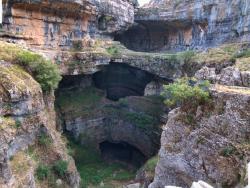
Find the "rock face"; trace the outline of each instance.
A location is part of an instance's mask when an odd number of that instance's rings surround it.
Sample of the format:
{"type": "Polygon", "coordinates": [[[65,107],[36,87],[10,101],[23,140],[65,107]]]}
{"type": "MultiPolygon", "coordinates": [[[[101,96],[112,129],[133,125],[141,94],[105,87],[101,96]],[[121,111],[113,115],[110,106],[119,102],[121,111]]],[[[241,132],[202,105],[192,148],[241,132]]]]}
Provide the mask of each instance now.
{"type": "Polygon", "coordinates": [[[169,119],[163,130],[161,141],[161,148],[159,154],[160,158],[156,168],[156,175],[153,183],[148,187],[153,188],[162,188],[166,185],[174,185],[184,187],[190,187],[193,181],[203,180],[215,186],[223,186],[234,187],[245,180],[245,167],[249,158],[249,137],[250,133],[249,124],[250,126],[249,117],[250,92],[249,88],[244,88],[238,87],[217,85],[211,90],[213,101],[211,105],[203,106],[198,107],[196,114],[191,115],[195,118],[191,121],[188,114],[179,108],[174,110],[169,113],[169,119]]]}
{"type": "Polygon", "coordinates": [[[249,41],[250,31],[249,27],[250,19],[250,6],[249,1],[243,0],[220,1],[214,0],[205,1],[195,0],[176,1],[174,0],[152,0],[149,4],[138,11],[135,17],[136,24],[122,36],[118,36],[117,39],[121,41],[130,49],[139,51],[180,50],[201,48],[205,48],[228,42],[238,42],[249,41]]]}
{"type": "Polygon", "coordinates": [[[4,37],[13,37],[13,39],[22,39],[34,47],[44,47],[54,49],[63,49],[71,47],[79,48],[82,44],[82,41],[89,40],[89,36],[92,37],[101,34],[105,36],[111,36],[116,32],[120,32],[129,27],[134,22],[134,6],[132,2],[125,0],[111,1],[107,0],[103,1],[93,0],[94,1],[89,0],[77,1],[79,0],[69,1],[65,0],[55,1],[52,0],[48,1],[38,0],[40,1],[28,1],[24,0],[20,1],[14,0],[9,1],[3,1],[4,16],[3,23],[5,33],[4,37]]]}
{"type": "Polygon", "coordinates": [[[235,86],[250,87],[250,81],[249,83],[250,77],[250,72],[248,71],[241,71],[238,69],[234,67],[227,67],[221,70],[222,71],[218,74],[216,74],[216,72],[215,68],[210,68],[205,66],[195,74],[195,76],[197,79],[204,80],[208,80],[214,83],[223,84],[221,85],[235,86]]]}
{"type": "MultiPolygon", "coordinates": [[[[73,161],[66,153],[66,149],[59,135],[55,130],[55,115],[53,107],[54,97],[49,95],[44,96],[40,86],[33,78],[20,67],[1,61],[0,64],[1,71],[0,76],[0,123],[0,187],[6,188],[11,187],[36,187],[34,176],[36,166],[29,156],[24,152],[30,145],[34,145],[41,134],[47,134],[53,140],[54,156],[58,156],[58,158],[69,161],[68,177],[67,184],[72,187],[77,187],[79,184],[79,176],[73,161]],[[20,171],[19,167],[23,170],[20,173],[20,171]]],[[[44,152],[44,156],[47,156],[46,152],[44,152]]]]}

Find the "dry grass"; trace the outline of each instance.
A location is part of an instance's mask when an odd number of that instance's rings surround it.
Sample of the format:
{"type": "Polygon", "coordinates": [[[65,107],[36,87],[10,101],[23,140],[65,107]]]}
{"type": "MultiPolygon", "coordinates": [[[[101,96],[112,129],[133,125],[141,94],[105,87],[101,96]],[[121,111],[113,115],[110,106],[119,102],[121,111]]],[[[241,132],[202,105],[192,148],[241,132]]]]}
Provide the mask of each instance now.
{"type": "Polygon", "coordinates": [[[216,85],[213,86],[215,90],[216,89],[218,91],[229,93],[234,93],[239,94],[250,95],[250,88],[242,87],[232,86],[228,86],[216,84],[216,85]]]}
{"type": "Polygon", "coordinates": [[[7,62],[12,62],[16,59],[17,55],[18,54],[24,50],[22,48],[17,46],[18,45],[8,43],[6,42],[0,41],[0,60],[9,61],[7,62]]]}
{"type": "Polygon", "coordinates": [[[241,45],[239,44],[227,44],[216,48],[212,48],[210,49],[206,52],[197,53],[196,57],[195,58],[197,62],[199,62],[207,64],[221,63],[232,60],[235,54],[240,48],[241,45]]]}
{"type": "Polygon", "coordinates": [[[250,71],[250,57],[242,57],[244,58],[240,58],[236,60],[236,65],[235,66],[241,71],[250,71]]]}

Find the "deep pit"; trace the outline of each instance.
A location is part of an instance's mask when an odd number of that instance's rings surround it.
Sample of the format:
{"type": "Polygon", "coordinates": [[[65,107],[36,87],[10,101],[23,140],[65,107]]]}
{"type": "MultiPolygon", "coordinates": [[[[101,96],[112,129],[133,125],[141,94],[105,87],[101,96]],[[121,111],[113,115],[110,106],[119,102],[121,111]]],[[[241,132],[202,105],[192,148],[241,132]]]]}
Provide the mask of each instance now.
{"type": "MultiPolygon", "coordinates": [[[[160,145],[161,125],[160,121],[164,106],[161,98],[156,96],[144,96],[144,91],[148,83],[152,81],[156,82],[154,75],[147,72],[124,64],[116,63],[110,63],[110,65],[102,67],[100,71],[92,75],[72,75],[64,76],[56,93],[56,104],[57,114],[59,118],[58,125],[68,137],[71,143],[70,150],[75,150],[73,156],[76,161],[77,167],[82,177],[88,176],[84,171],[94,171],[93,174],[99,174],[100,171],[107,175],[99,178],[104,181],[112,179],[112,174],[126,173],[126,177],[121,178],[121,181],[132,180],[137,170],[144,165],[146,161],[157,154],[160,145]],[[110,173],[105,173],[108,168],[110,173]]],[[[94,175],[88,177],[89,184],[97,184],[93,180],[94,175]]]]}

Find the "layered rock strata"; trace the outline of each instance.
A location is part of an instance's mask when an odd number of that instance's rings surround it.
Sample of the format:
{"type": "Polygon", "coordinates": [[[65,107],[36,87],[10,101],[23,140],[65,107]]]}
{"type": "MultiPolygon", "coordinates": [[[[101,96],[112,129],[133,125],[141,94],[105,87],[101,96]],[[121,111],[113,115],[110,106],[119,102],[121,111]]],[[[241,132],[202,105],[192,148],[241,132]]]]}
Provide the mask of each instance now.
{"type": "Polygon", "coordinates": [[[88,0],[80,1],[75,0],[71,1],[59,0],[61,1],[42,1],[44,0],[36,1],[25,1],[27,0],[20,1],[13,0],[9,1],[3,1],[3,8],[4,12],[3,17],[3,29],[4,33],[0,34],[4,37],[11,38],[13,40],[20,39],[24,40],[33,47],[57,49],[67,49],[70,47],[78,48],[85,44],[85,41],[90,39],[90,37],[101,35],[112,37],[114,33],[122,31],[126,29],[133,23],[134,17],[134,6],[132,2],[124,0],[114,1],[92,1],[88,0]]]}
{"type": "Polygon", "coordinates": [[[135,20],[136,24],[128,31],[123,35],[117,37],[117,40],[121,41],[130,49],[138,51],[152,51],[169,50],[176,51],[190,49],[202,49],[215,46],[220,44],[234,42],[249,42],[250,31],[249,27],[250,19],[250,6],[249,1],[241,0],[224,1],[209,0],[211,1],[189,0],[184,1],[164,0],[160,1],[156,0],[152,0],[149,4],[144,7],[139,9],[135,16],[135,20]]]}

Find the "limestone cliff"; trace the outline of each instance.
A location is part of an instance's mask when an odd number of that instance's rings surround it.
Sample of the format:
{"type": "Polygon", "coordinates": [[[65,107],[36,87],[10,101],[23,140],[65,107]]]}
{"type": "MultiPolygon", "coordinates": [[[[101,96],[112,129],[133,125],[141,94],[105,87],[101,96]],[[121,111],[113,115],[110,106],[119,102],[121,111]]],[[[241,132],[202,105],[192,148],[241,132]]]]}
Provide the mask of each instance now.
{"type": "Polygon", "coordinates": [[[225,186],[231,187],[242,186],[246,183],[246,178],[245,174],[247,161],[249,161],[249,112],[250,92],[249,88],[244,88],[232,86],[227,86],[215,85],[211,91],[213,100],[212,104],[198,107],[196,113],[191,115],[179,108],[174,110],[169,113],[168,122],[164,127],[161,139],[161,148],[159,154],[160,158],[156,168],[156,175],[154,181],[149,187],[152,188],[161,188],[167,185],[173,185],[185,187],[190,187],[193,181],[203,180],[208,182],[216,187],[225,186]]]}
{"type": "Polygon", "coordinates": [[[4,7],[3,22],[4,37],[12,37],[13,40],[17,39],[26,41],[30,45],[34,47],[57,49],[63,49],[80,45],[80,41],[94,36],[101,35],[111,37],[114,33],[122,31],[126,29],[133,23],[134,17],[134,6],[131,2],[126,0],[112,1],[107,0],[101,1],[94,0],[92,1],[88,0],[78,1],[80,0],[69,1],[65,0],[53,1],[54,0],[46,1],[41,0],[37,1],[31,1],[21,0],[23,1],[10,0],[6,1],[4,0],[3,3],[4,7]]]}
{"type": "MultiPolygon", "coordinates": [[[[129,145],[137,155],[133,159],[140,165],[155,154],[160,147],[159,157],[154,180],[149,188],[161,188],[168,184],[189,187],[193,181],[204,180],[216,186],[225,186],[232,187],[245,182],[244,167],[249,158],[250,65],[249,44],[250,40],[250,4],[248,0],[209,0],[205,1],[195,0],[153,0],[142,8],[137,8],[137,0],[3,0],[3,25],[0,31],[0,187],[79,187],[80,177],[73,160],[68,154],[61,134],[55,128],[66,132],[81,144],[95,148],[100,152],[102,146],[107,144],[129,145]],[[176,79],[185,76],[194,76],[200,80],[208,80],[215,85],[211,90],[212,101],[204,106],[199,106],[191,116],[180,108],[173,110],[166,116],[169,110],[162,103],[162,99],[159,95],[163,89],[163,85],[171,83],[176,79]],[[40,67],[34,71],[34,62],[43,63],[48,63],[50,59],[58,69],[57,78],[63,77],[54,96],[52,89],[48,92],[44,91],[35,76],[40,67]],[[49,178],[36,181],[37,169],[42,164],[51,170],[49,178]],[[54,165],[59,161],[68,163],[67,169],[62,176],[55,174],[54,165]],[[23,57],[18,57],[24,48],[40,54],[21,53],[23,57]],[[161,125],[168,119],[167,123],[163,128],[160,145],[161,125]],[[57,118],[54,107],[55,100],[57,108],[57,118]],[[27,68],[27,61],[32,65],[27,68]]],[[[139,171],[137,180],[146,188],[151,183],[158,157],[156,156],[139,171]],[[147,170],[150,169],[149,177],[147,170]]],[[[50,69],[46,69],[39,81],[48,80],[50,69]]],[[[101,181],[100,186],[105,184],[101,181]]]]}
{"type": "Polygon", "coordinates": [[[43,159],[37,156],[35,161],[27,150],[30,147],[35,146],[37,152],[42,152],[41,156],[50,158],[43,163],[52,163],[58,160],[63,160],[68,161],[67,178],[64,182],[66,187],[79,187],[79,176],[73,160],[66,152],[65,144],[63,142],[59,133],[55,129],[55,124],[54,101],[53,94],[44,94],[41,89],[41,87],[28,73],[24,71],[22,67],[1,60],[0,65],[1,70],[0,77],[0,108],[1,106],[0,115],[0,187],[6,188],[11,187],[46,187],[46,183],[43,185],[35,181],[35,170],[39,164],[43,159]],[[44,134],[47,139],[51,140],[51,144],[50,149],[39,149],[38,142],[44,134]]]}
{"type": "Polygon", "coordinates": [[[139,9],[135,16],[135,20],[136,24],[122,36],[117,38],[120,40],[129,48],[138,51],[146,51],[173,50],[171,51],[190,49],[202,49],[215,46],[220,44],[234,42],[249,42],[250,31],[249,27],[250,13],[250,6],[249,1],[245,0],[218,1],[216,0],[203,1],[197,0],[187,0],[183,1],[171,0],[152,0],[149,4],[144,7],[139,9]]]}

